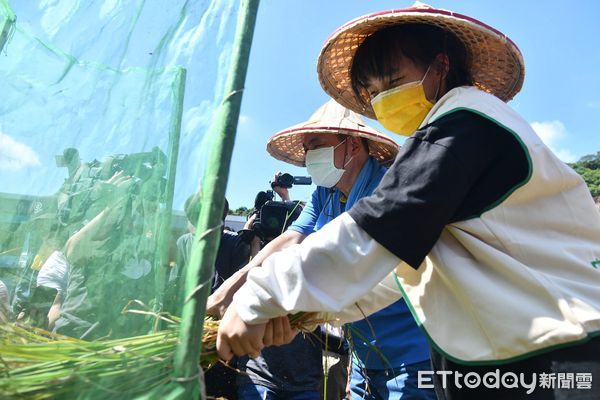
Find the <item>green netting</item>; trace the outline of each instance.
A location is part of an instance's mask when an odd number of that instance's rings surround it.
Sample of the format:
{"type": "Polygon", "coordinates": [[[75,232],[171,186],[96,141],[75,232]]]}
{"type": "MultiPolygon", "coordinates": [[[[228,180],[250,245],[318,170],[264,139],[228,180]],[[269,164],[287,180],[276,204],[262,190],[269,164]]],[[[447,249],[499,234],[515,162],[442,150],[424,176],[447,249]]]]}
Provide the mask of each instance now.
{"type": "MultiPolygon", "coordinates": [[[[164,312],[181,315],[181,283],[173,279],[177,258],[176,239],[186,231],[183,201],[198,188],[212,144],[207,134],[222,102],[236,27],[237,1],[0,1],[0,345],[3,358],[14,356],[10,346],[28,341],[42,341],[43,331],[28,337],[34,327],[86,341],[75,342],[72,359],[107,350],[123,360],[119,368],[106,364],[106,372],[120,368],[146,368],[149,381],[139,380],[129,391],[119,387],[113,373],[95,375],[83,370],[61,387],[71,387],[55,393],[60,398],[131,398],[162,382],[171,372],[164,369],[164,360],[171,360],[176,335],[152,337],[152,346],[143,344],[134,354],[120,351],[128,342],[110,342],[108,348],[93,348],[107,341],[148,334],[168,325],[158,318],[164,312]],[[158,352],[136,359],[150,347],[158,352]]],[[[4,379],[0,383],[0,396],[18,396],[17,389],[27,381],[4,379]]],[[[47,367],[58,374],[59,366],[47,367]]]]}
{"type": "Polygon", "coordinates": [[[14,26],[15,17],[5,0],[0,0],[0,51],[2,50],[6,41],[10,35],[14,26]]]}

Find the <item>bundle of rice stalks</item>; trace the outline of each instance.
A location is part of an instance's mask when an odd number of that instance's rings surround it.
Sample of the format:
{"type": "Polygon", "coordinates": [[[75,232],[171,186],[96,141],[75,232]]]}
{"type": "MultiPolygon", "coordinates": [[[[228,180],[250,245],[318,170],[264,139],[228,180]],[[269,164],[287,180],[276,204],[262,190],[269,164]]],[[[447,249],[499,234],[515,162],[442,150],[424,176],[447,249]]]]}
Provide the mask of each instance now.
{"type": "MultiPolygon", "coordinates": [[[[0,324],[0,398],[22,398],[33,399],[72,398],[84,399],[113,398],[117,395],[121,398],[132,398],[171,381],[174,351],[178,342],[178,329],[176,324],[167,330],[145,335],[120,339],[87,341],[59,335],[37,328],[8,324],[0,324]]],[[[219,321],[205,318],[200,365],[204,368],[208,368],[218,362],[216,350],[216,340],[219,321]]],[[[290,317],[293,326],[301,328],[313,322],[309,314],[301,313],[290,317]]]]}
{"type": "MultiPolygon", "coordinates": [[[[31,399],[66,398],[99,398],[117,394],[123,398],[129,398],[169,381],[172,370],[174,352],[178,339],[177,328],[146,335],[121,339],[92,341],[90,342],[52,334],[43,330],[12,325],[1,325],[0,330],[0,398],[27,398],[31,399]],[[82,392],[90,392],[87,397],[82,392]]],[[[207,321],[204,338],[208,342],[202,357],[202,366],[207,367],[217,361],[215,347],[218,324],[214,321],[207,321]]]]}

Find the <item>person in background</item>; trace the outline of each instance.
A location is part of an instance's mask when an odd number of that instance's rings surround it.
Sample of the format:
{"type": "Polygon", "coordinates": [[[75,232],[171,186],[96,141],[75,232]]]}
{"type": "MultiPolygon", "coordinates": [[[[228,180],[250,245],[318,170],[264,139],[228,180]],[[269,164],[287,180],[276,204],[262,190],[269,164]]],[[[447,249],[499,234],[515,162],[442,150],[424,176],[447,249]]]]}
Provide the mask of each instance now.
{"type": "MultiPolygon", "coordinates": [[[[176,266],[170,271],[168,291],[165,297],[167,300],[166,309],[175,314],[179,315],[183,300],[183,280],[185,276],[185,271],[190,259],[194,235],[201,208],[201,194],[197,192],[186,199],[184,209],[188,222],[188,232],[179,237],[176,243],[177,249],[177,259],[176,266]],[[171,303],[175,299],[175,304],[171,303]]],[[[223,228],[215,263],[214,276],[212,284],[212,291],[216,290],[222,283],[240,268],[248,263],[252,255],[250,241],[247,236],[230,231],[223,228]]],[[[222,397],[233,400],[237,398],[235,387],[236,372],[230,367],[218,363],[203,373],[206,386],[206,395],[214,397],[222,397]]],[[[225,199],[222,219],[224,223],[229,211],[229,205],[227,199],[225,199]]],[[[250,219],[243,228],[247,231],[252,223],[250,219]]]]}
{"type": "MultiPolygon", "coordinates": [[[[111,186],[111,196],[108,205],[66,240],[65,245],[54,249],[43,264],[36,281],[36,289],[52,290],[54,300],[48,314],[48,323],[53,326],[53,332],[78,338],[97,337],[110,331],[110,325],[114,320],[108,317],[101,318],[98,309],[107,310],[97,302],[97,298],[105,299],[104,296],[95,296],[95,287],[89,283],[95,278],[113,279],[126,282],[122,274],[114,274],[115,270],[121,269],[117,249],[123,238],[119,235],[122,231],[122,226],[130,214],[131,189],[135,181],[121,171],[114,174],[106,183],[111,186]]],[[[115,302],[113,298],[106,299],[106,303],[115,302]]]]}
{"type": "Polygon", "coordinates": [[[53,288],[38,285],[39,274],[42,273],[42,279],[47,269],[43,268],[53,253],[61,250],[68,238],[66,230],[57,220],[56,214],[49,213],[38,216],[31,220],[31,223],[37,225],[34,220],[43,220],[52,221],[49,225],[47,230],[34,231],[33,236],[41,237],[41,242],[35,251],[31,247],[31,254],[36,254],[31,258],[22,253],[24,267],[19,280],[16,286],[12,306],[12,311],[17,321],[22,322],[45,329],[51,329],[48,318],[48,313],[54,303],[57,292],[53,288]]]}
{"type": "Polygon", "coordinates": [[[36,279],[36,286],[35,290],[49,293],[53,300],[46,314],[47,323],[44,327],[51,331],[54,327],[54,324],[60,315],[61,304],[66,295],[67,283],[67,279],[71,266],[66,257],[63,250],[66,240],[57,243],[51,248],[55,250],[46,258],[40,269],[36,279]]]}
{"type": "MultiPolygon", "coordinates": [[[[215,272],[211,292],[213,292],[227,279],[248,262],[251,256],[249,242],[247,238],[229,230],[223,229],[215,264],[215,272]]],[[[201,197],[200,193],[196,193],[187,198],[184,204],[184,209],[188,222],[188,232],[179,237],[176,244],[177,248],[177,259],[176,266],[171,270],[170,274],[169,281],[177,281],[179,286],[181,284],[180,280],[185,276],[185,267],[187,266],[191,252],[193,237],[196,231],[196,224],[200,213],[201,203],[201,197]]],[[[222,219],[224,223],[229,211],[229,205],[227,199],[225,199],[222,219]]],[[[248,221],[244,226],[244,230],[248,230],[251,225],[252,221],[248,221]]],[[[176,291],[181,294],[180,290],[176,291]]]]}
{"type": "MultiPolygon", "coordinates": [[[[338,400],[349,395],[350,389],[348,384],[350,352],[347,343],[344,339],[344,331],[342,327],[335,327],[326,323],[320,325],[321,330],[320,339],[323,345],[323,366],[324,376],[323,385],[319,390],[326,395],[325,400],[338,400]]],[[[273,189],[283,201],[290,201],[289,191],[287,187],[279,185],[274,185],[273,189]]],[[[283,172],[279,171],[274,176],[273,182],[277,182],[283,172]]]]}
{"type": "Polygon", "coordinates": [[[584,180],[546,147],[527,122],[506,104],[521,88],[524,78],[524,59],[515,44],[498,31],[470,17],[420,4],[410,8],[381,12],[356,19],[336,31],[324,44],[318,63],[319,78],[326,91],[340,103],[367,116],[376,117],[386,129],[409,137],[376,191],[301,243],[271,256],[250,272],[245,283],[237,292],[220,325],[216,348],[222,358],[260,351],[264,345],[286,343],[295,333],[280,318],[298,311],[327,311],[342,321],[361,317],[357,310],[370,314],[403,296],[430,341],[433,371],[422,378],[425,385],[434,384],[439,399],[567,399],[600,398],[600,385],[592,384],[593,376],[600,376],[600,217],[584,180]],[[567,383],[549,382],[550,390],[543,388],[543,377],[566,377],[567,383]],[[494,385],[481,383],[487,374],[498,376],[494,385]]]}
{"type": "Polygon", "coordinates": [[[8,290],[5,284],[0,279],[0,324],[8,323],[10,321],[11,317],[9,298],[8,290]]]}

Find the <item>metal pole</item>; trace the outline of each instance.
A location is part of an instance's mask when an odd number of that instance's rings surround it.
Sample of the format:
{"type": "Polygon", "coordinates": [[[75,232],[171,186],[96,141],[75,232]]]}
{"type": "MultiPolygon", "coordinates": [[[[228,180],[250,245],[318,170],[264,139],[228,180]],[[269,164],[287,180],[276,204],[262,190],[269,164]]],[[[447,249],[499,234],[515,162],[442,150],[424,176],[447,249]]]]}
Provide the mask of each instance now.
{"type": "Polygon", "coordinates": [[[224,199],[240,109],[255,22],[260,0],[242,0],[239,11],[230,70],[225,88],[225,97],[219,110],[216,122],[209,134],[214,135],[214,144],[202,182],[202,205],[189,264],[186,272],[184,297],[186,300],[183,305],[181,326],[179,335],[180,341],[175,353],[174,379],[182,388],[184,393],[181,398],[197,398],[200,393],[199,381],[196,377],[200,376],[199,358],[201,353],[204,315],[206,308],[206,300],[210,291],[216,255],[222,231],[222,216],[224,199]]]}

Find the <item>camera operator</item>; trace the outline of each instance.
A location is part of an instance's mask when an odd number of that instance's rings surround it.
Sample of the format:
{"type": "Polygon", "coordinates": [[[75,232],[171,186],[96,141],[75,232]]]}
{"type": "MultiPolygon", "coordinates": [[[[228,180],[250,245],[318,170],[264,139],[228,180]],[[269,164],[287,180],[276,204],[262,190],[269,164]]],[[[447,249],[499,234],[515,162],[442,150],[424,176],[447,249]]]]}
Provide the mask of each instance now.
{"type": "MultiPolygon", "coordinates": [[[[104,208],[80,229],[68,238],[64,247],[50,256],[41,268],[44,272],[37,282],[39,288],[45,287],[56,289],[57,294],[48,317],[48,322],[53,331],[75,337],[98,337],[93,330],[98,329],[105,333],[110,329],[106,326],[100,327],[102,319],[96,309],[102,308],[108,313],[108,306],[121,309],[124,304],[114,304],[112,300],[105,297],[101,306],[92,294],[96,292],[93,282],[97,279],[108,278],[122,279],[122,276],[115,273],[113,267],[120,270],[122,259],[116,255],[120,242],[125,239],[122,235],[122,225],[126,223],[131,213],[131,189],[134,183],[132,177],[124,175],[120,170],[107,181],[105,190],[111,185],[108,205],[104,208]]],[[[113,286],[116,295],[117,287],[113,286]]]]}
{"type": "Polygon", "coordinates": [[[278,185],[279,181],[284,174],[280,171],[279,171],[274,175],[273,180],[273,191],[280,197],[282,201],[290,201],[289,190],[290,189],[286,186],[279,184],[278,185]]]}
{"type": "Polygon", "coordinates": [[[61,155],[55,155],[56,167],[67,169],[67,176],[56,194],[58,214],[58,221],[72,233],[80,229],[83,225],[82,221],[89,219],[97,214],[100,210],[92,209],[94,188],[97,180],[89,176],[93,170],[100,163],[96,160],[86,163],[82,163],[79,152],[76,148],[66,148],[61,155]]]}
{"type": "MultiPolygon", "coordinates": [[[[156,147],[150,152],[112,155],[100,164],[94,163],[86,175],[87,187],[85,191],[70,192],[72,197],[82,199],[89,203],[84,214],[74,219],[71,211],[63,221],[70,234],[61,254],[57,253],[48,266],[61,274],[52,276],[53,281],[62,276],[61,290],[49,316],[49,324],[54,318],[54,331],[76,337],[91,339],[108,335],[119,337],[135,335],[147,329],[147,322],[141,318],[134,318],[121,312],[130,300],[136,299],[152,307],[156,297],[155,286],[156,223],[165,190],[165,155],[156,147]],[[72,228],[79,228],[72,234],[72,228]]],[[[41,280],[40,285],[57,289],[57,285],[53,282],[41,280]]]]}
{"type": "Polygon", "coordinates": [[[258,192],[255,198],[253,211],[250,217],[254,219],[254,222],[250,224],[250,230],[245,229],[239,232],[249,241],[252,240],[253,247],[258,242],[259,250],[272,240],[281,235],[290,225],[294,221],[298,218],[303,208],[302,202],[296,201],[289,201],[289,190],[294,184],[305,185],[309,185],[313,182],[310,177],[295,176],[285,173],[278,172],[274,176],[271,186],[272,190],[262,191],[258,192]],[[275,193],[276,192],[283,201],[275,201],[275,193]]]}

